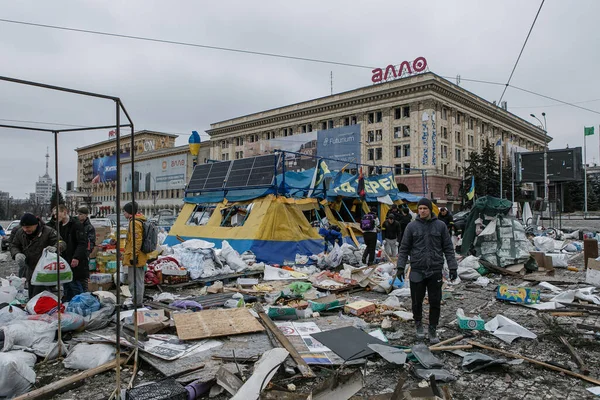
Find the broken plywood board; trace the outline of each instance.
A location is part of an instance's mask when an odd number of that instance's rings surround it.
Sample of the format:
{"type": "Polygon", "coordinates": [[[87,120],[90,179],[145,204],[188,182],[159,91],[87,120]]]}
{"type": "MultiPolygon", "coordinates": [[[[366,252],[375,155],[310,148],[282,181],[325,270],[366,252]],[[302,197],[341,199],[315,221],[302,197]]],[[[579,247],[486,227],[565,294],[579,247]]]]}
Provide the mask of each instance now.
{"type": "Polygon", "coordinates": [[[173,315],[178,336],[181,340],[188,340],[218,337],[263,331],[265,329],[248,310],[244,308],[236,308],[234,309],[223,309],[205,310],[193,313],[182,313],[173,315]]]}
{"type": "Polygon", "coordinates": [[[199,380],[203,382],[208,382],[215,379],[217,372],[221,366],[225,364],[223,361],[211,358],[213,355],[232,356],[235,350],[236,359],[241,360],[252,356],[261,355],[265,352],[273,348],[266,334],[262,333],[256,333],[252,334],[243,334],[221,339],[224,345],[200,352],[194,352],[182,358],[172,361],[166,361],[144,353],[140,353],[140,357],[151,365],[157,370],[166,376],[172,375],[190,368],[201,363],[205,365],[203,369],[191,374],[185,376],[185,379],[177,379],[181,382],[188,382],[192,380],[199,380]]]}
{"type": "Polygon", "coordinates": [[[261,392],[266,386],[277,371],[277,367],[282,364],[289,354],[287,350],[283,348],[274,348],[264,353],[263,355],[256,364],[252,375],[232,398],[232,400],[254,400],[258,399],[261,392]]]}

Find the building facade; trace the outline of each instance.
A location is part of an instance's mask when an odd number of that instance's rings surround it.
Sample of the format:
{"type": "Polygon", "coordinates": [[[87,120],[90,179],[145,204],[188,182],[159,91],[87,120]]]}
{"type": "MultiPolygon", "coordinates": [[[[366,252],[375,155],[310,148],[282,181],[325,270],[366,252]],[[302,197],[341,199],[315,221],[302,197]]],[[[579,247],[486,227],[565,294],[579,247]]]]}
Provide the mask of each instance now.
{"type": "MultiPolygon", "coordinates": [[[[178,212],[182,205],[183,190],[193,168],[194,160],[187,145],[175,147],[176,135],[145,130],[134,133],[135,171],[131,171],[131,135],[125,135],[121,137],[120,153],[121,173],[121,199],[124,203],[132,199],[132,190],[142,212],[151,216],[159,209],[168,209],[178,212]]],[[[116,141],[114,137],[107,140],[77,149],[78,158],[77,191],[86,195],[79,198],[80,203],[88,206],[92,214],[105,215],[118,212],[115,208],[117,175],[116,174],[116,141]]],[[[206,162],[208,158],[208,143],[202,146],[197,161],[206,162]]]]}
{"type": "Polygon", "coordinates": [[[338,94],[211,124],[211,128],[206,131],[211,137],[210,158],[218,160],[244,158],[256,143],[307,132],[333,129],[345,126],[360,125],[360,156],[362,164],[367,164],[364,172],[371,174],[381,172],[381,167],[393,169],[400,190],[433,197],[441,204],[452,206],[460,203],[458,192],[463,179],[469,153],[480,152],[486,141],[497,145],[496,150],[508,158],[508,146],[518,146],[529,151],[542,150],[546,140],[542,129],[450,82],[431,72],[427,72],[338,94]]]}

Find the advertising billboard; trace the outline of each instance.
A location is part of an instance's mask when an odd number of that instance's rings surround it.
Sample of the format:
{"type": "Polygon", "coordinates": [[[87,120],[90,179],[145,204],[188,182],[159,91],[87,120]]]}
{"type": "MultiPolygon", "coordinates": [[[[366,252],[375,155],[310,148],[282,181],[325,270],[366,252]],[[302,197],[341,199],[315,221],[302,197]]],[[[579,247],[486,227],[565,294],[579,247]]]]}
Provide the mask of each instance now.
{"type": "MultiPolygon", "coordinates": [[[[558,182],[579,181],[583,179],[583,172],[582,147],[575,147],[575,148],[551,150],[547,150],[547,171],[548,181],[553,182],[558,182]]],[[[544,182],[544,151],[536,151],[538,152],[518,153],[516,157],[517,182],[530,182],[537,183],[544,182]]]]}
{"type": "Polygon", "coordinates": [[[360,124],[356,124],[327,130],[321,130],[317,132],[317,156],[341,160],[341,162],[337,162],[325,160],[330,170],[338,170],[344,167],[348,163],[361,163],[360,148],[360,124]]]}
{"type": "Polygon", "coordinates": [[[306,155],[286,153],[286,166],[287,170],[300,171],[315,167],[317,161],[313,156],[317,156],[317,131],[311,132],[303,133],[285,137],[280,137],[268,140],[260,140],[256,142],[247,142],[244,151],[244,157],[252,157],[261,155],[272,154],[273,150],[281,150],[304,154],[306,155]]]}
{"type": "MultiPolygon", "coordinates": [[[[93,163],[92,167],[93,171],[93,175],[92,184],[107,183],[116,181],[117,169],[116,154],[108,156],[100,157],[93,160],[93,163]]],[[[122,157],[126,157],[123,154],[122,157]]]]}
{"type": "Polygon", "coordinates": [[[122,171],[122,186],[124,192],[131,192],[134,187],[136,192],[142,192],[156,190],[183,189],[186,184],[187,158],[187,154],[176,155],[149,160],[135,161],[135,172],[133,175],[131,169],[131,164],[123,164],[122,171]]]}

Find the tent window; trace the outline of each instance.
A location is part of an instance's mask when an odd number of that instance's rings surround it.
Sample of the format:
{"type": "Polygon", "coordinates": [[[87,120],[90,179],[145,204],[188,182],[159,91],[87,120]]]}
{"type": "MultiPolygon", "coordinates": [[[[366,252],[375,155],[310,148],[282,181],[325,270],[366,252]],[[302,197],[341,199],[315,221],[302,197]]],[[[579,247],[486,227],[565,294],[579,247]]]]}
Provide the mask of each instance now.
{"type": "Polygon", "coordinates": [[[221,210],[221,222],[220,226],[225,227],[238,227],[243,226],[245,222],[250,214],[253,204],[253,203],[246,206],[234,206],[225,208],[221,210]]]}
{"type": "Polygon", "coordinates": [[[186,225],[195,226],[202,226],[207,224],[215,209],[215,207],[211,205],[204,205],[200,204],[195,206],[195,210],[191,213],[190,217],[186,223],[186,225]]]}
{"type": "Polygon", "coordinates": [[[324,212],[321,207],[319,210],[314,209],[303,211],[303,215],[307,220],[313,227],[322,225],[321,224],[321,219],[326,218],[325,216],[325,212],[324,212]]]}

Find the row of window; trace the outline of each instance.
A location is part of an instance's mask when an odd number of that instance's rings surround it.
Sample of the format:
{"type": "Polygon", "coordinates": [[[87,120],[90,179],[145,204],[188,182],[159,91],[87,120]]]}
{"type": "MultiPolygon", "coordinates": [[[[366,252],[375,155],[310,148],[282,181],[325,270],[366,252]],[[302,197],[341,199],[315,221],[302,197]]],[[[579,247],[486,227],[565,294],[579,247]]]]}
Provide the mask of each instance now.
{"type": "MultiPolygon", "coordinates": [[[[405,126],[400,126],[394,127],[394,133],[393,135],[394,139],[408,138],[411,136],[410,129],[410,124],[405,126]]],[[[378,129],[374,130],[367,131],[367,143],[382,141],[383,137],[382,130],[378,129]]]]}
{"type": "MultiPolygon", "coordinates": [[[[406,144],[402,145],[394,146],[394,158],[410,157],[411,153],[410,148],[410,144],[406,144]]],[[[367,157],[369,161],[381,160],[383,158],[382,153],[383,148],[380,147],[368,149],[367,153],[367,157]]]]}

